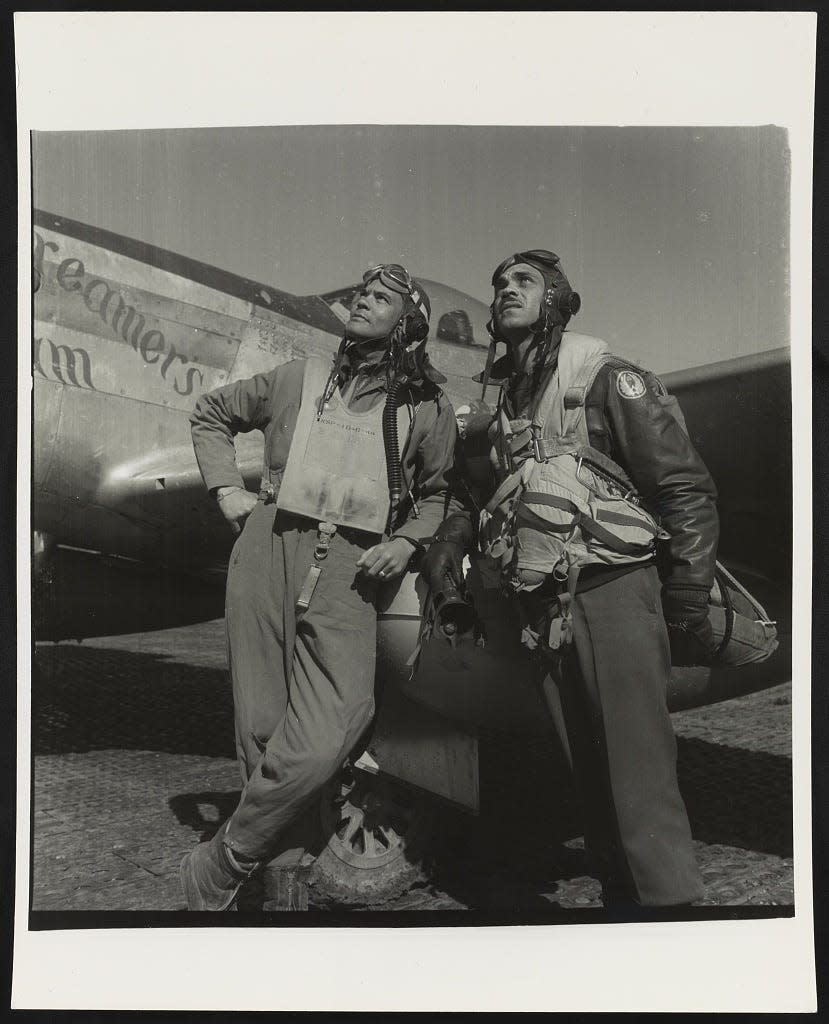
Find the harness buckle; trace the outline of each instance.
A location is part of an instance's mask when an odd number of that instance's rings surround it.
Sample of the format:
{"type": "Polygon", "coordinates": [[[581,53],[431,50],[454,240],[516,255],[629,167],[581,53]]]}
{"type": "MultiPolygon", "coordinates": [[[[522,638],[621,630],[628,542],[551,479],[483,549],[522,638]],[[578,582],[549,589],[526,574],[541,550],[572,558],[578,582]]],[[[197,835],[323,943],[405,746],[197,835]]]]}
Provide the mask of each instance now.
{"type": "Polygon", "coordinates": [[[314,558],[318,561],[322,561],[327,557],[332,538],[338,529],[335,524],[327,522],[322,522],[318,524],[318,534],[317,543],[314,550],[314,558]]]}
{"type": "Polygon", "coordinates": [[[537,434],[533,434],[532,445],[533,455],[536,462],[541,463],[546,461],[541,449],[542,439],[537,434]]]}

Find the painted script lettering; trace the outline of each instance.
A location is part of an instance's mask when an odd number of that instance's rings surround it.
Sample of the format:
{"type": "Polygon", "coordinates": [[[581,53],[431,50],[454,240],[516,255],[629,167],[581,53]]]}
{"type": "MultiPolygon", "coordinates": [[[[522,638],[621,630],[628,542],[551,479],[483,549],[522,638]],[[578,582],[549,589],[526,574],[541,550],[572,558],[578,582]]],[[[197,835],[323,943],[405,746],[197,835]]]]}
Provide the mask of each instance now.
{"type": "Polygon", "coordinates": [[[34,369],[44,377],[57,379],[61,383],[96,390],[92,381],[92,369],[89,354],[84,348],[54,343],[50,338],[34,337],[34,369]]]}
{"type": "MultiPolygon", "coordinates": [[[[117,337],[128,344],[147,364],[156,366],[163,381],[182,397],[190,395],[203,385],[203,372],[196,366],[188,366],[189,358],[177,352],[172,342],[168,342],[163,332],[157,329],[148,329],[145,317],[133,306],[127,303],[121,293],[102,279],[87,275],[83,261],[70,255],[59,263],[56,273],[57,283],[64,291],[77,294],[89,311],[97,315],[117,337]],[[186,367],[182,375],[174,371],[186,367]],[[176,368],[168,377],[171,367],[176,368]]],[[[35,370],[45,376],[39,345],[44,342],[57,352],[47,364],[59,381],[92,388],[89,356],[85,349],[72,349],[67,346],[56,346],[48,339],[35,339],[35,370]],[[78,371],[83,382],[78,384],[78,371]]],[[[38,232],[34,232],[33,262],[36,270],[42,275],[46,247],[58,254],[60,247],[54,242],[45,240],[38,232]]]]}

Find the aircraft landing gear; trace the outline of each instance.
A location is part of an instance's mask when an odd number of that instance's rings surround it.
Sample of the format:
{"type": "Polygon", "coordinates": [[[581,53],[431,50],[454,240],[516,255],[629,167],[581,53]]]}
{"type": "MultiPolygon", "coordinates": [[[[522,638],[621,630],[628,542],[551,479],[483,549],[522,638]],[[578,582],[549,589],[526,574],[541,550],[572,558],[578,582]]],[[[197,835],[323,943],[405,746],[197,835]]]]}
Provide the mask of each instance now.
{"type": "Polygon", "coordinates": [[[313,866],[311,879],[313,887],[322,896],[340,904],[376,906],[401,895],[415,883],[428,877],[428,852],[437,833],[438,809],[428,797],[399,783],[349,766],[344,769],[325,790],[320,803],[320,821],[328,842],[313,866]]]}

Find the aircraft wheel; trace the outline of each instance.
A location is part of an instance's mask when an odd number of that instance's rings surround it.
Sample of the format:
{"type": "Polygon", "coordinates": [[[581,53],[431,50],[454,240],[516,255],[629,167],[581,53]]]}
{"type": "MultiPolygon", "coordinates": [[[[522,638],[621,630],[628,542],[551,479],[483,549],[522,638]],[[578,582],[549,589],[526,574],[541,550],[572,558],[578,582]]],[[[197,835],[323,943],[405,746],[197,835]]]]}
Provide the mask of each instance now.
{"type": "Polygon", "coordinates": [[[401,895],[417,881],[425,880],[428,872],[427,853],[437,830],[437,810],[428,797],[387,779],[348,766],[327,788],[320,803],[320,816],[324,834],[330,837],[325,848],[316,860],[312,874],[314,891],[336,903],[377,905],[401,895]]]}

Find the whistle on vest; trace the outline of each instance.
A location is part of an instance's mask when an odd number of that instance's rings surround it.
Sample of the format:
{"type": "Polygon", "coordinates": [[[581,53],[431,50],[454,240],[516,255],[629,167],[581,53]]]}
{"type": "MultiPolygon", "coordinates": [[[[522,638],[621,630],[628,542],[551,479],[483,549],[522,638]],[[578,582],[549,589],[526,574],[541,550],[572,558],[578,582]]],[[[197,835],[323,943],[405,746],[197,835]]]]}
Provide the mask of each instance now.
{"type": "Polygon", "coordinates": [[[328,555],[330,544],[337,529],[336,525],[328,522],[320,522],[318,526],[318,533],[317,540],[314,550],[314,561],[310,566],[297,602],[297,611],[304,612],[309,607],[323,568],[319,563],[324,561],[328,555]]]}

